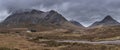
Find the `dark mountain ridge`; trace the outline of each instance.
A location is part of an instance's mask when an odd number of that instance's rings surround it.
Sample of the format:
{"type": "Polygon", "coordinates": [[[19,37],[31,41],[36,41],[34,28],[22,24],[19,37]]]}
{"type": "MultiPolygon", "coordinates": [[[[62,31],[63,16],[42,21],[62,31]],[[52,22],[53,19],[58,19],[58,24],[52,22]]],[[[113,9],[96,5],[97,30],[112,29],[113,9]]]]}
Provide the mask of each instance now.
{"type": "Polygon", "coordinates": [[[33,28],[37,29],[35,28],[43,29],[41,28],[46,29],[51,28],[49,30],[52,28],[67,28],[71,29],[76,28],[74,29],[78,28],[78,27],[70,22],[65,18],[63,17],[65,16],[63,16],[57,12],[53,10],[46,12],[41,11],[37,10],[31,10],[33,11],[28,11],[24,12],[14,13],[7,17],[0,25],[1,27],[14,28],[20,28],[18,27],[23,28],[33,28]]]}
{"type": "Polygon", "coordinates": [[[74,20],[70,20],[71,23],[75,25],[81,27],[85,27],[83,25],[78,22],[74,20]]]}
{"type": "Polygon", "coordinates": [[[114,19],[109,15],[105,17],[102,21],[98,21],[92,24],[90,27],[99,26],[109,26],[120,25],[120,23],[114,19]]]}

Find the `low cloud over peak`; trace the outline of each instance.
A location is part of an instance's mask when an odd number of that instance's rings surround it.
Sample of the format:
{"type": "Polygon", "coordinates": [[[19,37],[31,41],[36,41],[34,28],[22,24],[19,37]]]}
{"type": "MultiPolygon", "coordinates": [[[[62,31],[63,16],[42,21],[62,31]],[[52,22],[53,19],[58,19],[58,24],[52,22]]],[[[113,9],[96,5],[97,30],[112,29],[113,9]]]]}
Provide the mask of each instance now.
{"type": "Polygon", "coordinates": [[[90,25],[91,24],[96,21],[102,20],[106,15],[110,15],[117,20],[120,21],[120,16],[119,18],[120,14],[120,5],[119,7],[120,3],[120,0],[0,0],[0,10],[1,14],[3,11],[5,14],[4,15],[0,14],[0,19],[4,19],[3,16],[7,17],[5,16],[10,15],[4,12],[8,11],[9,12],[10,12],[18,10],[29,9],[34,9],[32,8],[41,10],[46,11],[48,11],[52,9],[57,11],[62,14],[68,19],[70,20],[72,19],[76,20],[80,22],[86,26],[90,25]]]}

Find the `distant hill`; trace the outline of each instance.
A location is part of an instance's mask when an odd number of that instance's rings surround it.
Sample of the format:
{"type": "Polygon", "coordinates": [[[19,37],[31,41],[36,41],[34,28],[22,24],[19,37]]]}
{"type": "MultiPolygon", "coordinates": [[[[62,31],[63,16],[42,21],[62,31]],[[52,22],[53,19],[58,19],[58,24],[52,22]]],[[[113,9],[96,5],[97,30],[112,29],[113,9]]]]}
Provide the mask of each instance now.
{"type": "Polygon", "coordinates": [[[109,15],[105,17],[102,21],[98,21],[92,24],[90,27],[103,26],[109,26],[120,25],[120,23],[114,19],[109,15]]]}
{"type": "Polygon", "coordinates": [[[81,27],[85,27],[83,25],[78,22],[74,20],[70,20],[71,23],[75,25],[81,27]]]}
{"type": "Polygon", "coordinates": [[[37,29],[35,28],[42,29],[48,29],[49,30],[55,28],[69,28],[70,29],[74,27],[74,28],[78,28],[78,27],[71,23],[60,14],[57,12],[53,10],[46,12],[41,11],[33,9],[34,10],[22,12],[16,13],[14,13],[9,16],[0,24],[2,26],[0,27],[14,28],[32,28],[37,29]]]}

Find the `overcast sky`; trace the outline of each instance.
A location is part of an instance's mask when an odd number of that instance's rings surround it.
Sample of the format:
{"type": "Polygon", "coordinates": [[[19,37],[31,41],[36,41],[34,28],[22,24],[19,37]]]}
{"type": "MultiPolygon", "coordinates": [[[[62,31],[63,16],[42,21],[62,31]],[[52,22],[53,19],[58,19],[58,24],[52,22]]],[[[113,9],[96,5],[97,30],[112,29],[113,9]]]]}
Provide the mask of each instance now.
{"type": "Polygon", "coordinates": [[[0,20],[4,20],[6,17],[10,15],[11,14],[7,12],[10,12],[23,9],[32,9],[30,8],[38,9],[44,11],[55,10],[62,14],[65,17],[69,20],[76,20],[78,21],[85,26],[88,26],[93,23],[93,22],[102,20],[105,16],[110,15],[115,19],[120,22],[120,0],[0,0],[0,20]]]}

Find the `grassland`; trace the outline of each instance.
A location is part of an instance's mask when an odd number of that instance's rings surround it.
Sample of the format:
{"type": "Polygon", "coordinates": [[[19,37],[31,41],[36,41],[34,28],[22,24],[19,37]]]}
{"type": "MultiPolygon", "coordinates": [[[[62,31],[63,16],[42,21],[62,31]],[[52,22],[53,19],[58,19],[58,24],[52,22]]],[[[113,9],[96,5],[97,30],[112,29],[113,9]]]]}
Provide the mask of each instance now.
{"type": "Polygon", "coordinates": [[[116,45],[100,44],[87,44],[83,43],[71,42],[56,42],[56,40],[80,40],[95,41],[111,40],[119,40],[120,34],[119,35],[120,31],[119,32],[120,28],[118,27],[104,27],[102,28],[97,28],[87,29],[83,31],[77,31],[62,29],[57,29],[50,31],[34,32],[17,32],[19,31],[15,32],[17,31],[7,32],[1,32],[0,35],[0,50],[120,50],[120,45],[116,45]]]}
{"type": "Polygon", "coordinates": [[[111,45],[97,44],[96,45],[90,44],[75,43],[73,43],[67,42],[69,43],[65,42],[57,42],[53,40],[47,41],[33,41],[35,40],[31,41],[30,41],[24,37],[18,35],[4,34],[0,34],[0,49],[3,50],[75,50],[73,49],[78,50],[119,50],[120,48],[120,46],[115,45],[111,45]]]}

